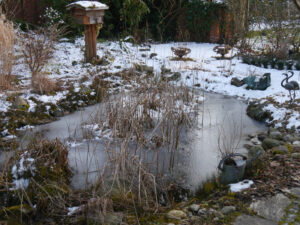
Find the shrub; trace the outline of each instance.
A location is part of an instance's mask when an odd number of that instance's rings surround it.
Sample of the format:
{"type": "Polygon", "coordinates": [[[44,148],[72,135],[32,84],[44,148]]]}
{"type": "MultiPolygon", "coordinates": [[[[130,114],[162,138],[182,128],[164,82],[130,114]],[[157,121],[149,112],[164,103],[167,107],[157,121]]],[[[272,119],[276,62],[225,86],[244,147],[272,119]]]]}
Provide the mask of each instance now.
{"type": "Polygon", "coordinates": [[[242,62],[246,64],[250,64],[251,61],[250,56],[246,55],[243,55],[242,58],[242,62]]]}
{"type": "Polygon", "coordinates": [[[250,64],[252,65],[256,65],[256,61],[258,61],[255,59],[257,58],[252,56],[250,59],[250,64]]]}
{"type": "Polygon", "coordinates": [[[271,68],[274,69],[276,68],[277,60],[273,58],[270,63],[271,64],[271,68]]]}
{"type": "Polygon", "coordinates": [[[262,57],[261,60],[261,64],[262,64],[264,68],[268,68],[269,60],[268,58],[262,57]]]}
{"type": "Polygon", "coordinates": [[[32,85],[33,91],[39,94],[47,94],[58,91],[62,90],[60,86],[54,81],[44,75],[38,75],[40,76],[36,76],[32,77],[32,85]]]}
{"type": "Polygon", "coordinates": [[[293,61],[286,61],[285,66],[286,64],[287,70],[292,70],[293,66],[293,61]]]}
{"type": "Polygon", "coordinates": [[[285,65],[284,61],[281,61],[281,60],[277,62],[277,69],[279,70],[283,70],[284,68],[284,63],[285,65]]]}
{"type": "Polygon", "coordinates": [[[48,28],[40,28],[35,32],[30,31],[23,34],[21,39],[22,47],[22,51],[24,58],[24,60],[31,72],[32,78],[32,86],[34,90],[40,93],[48,93],[51,89],[56,90],[55,84],[45,77],[42,72],[46,64],[53,56],[55,41],[61,37],[64,28],[58,29],[58,25],[55,25],[48,28]],[[42,84],[38,84],[37,82],[42,82],[42,84]],[[38,76],[42,76],[39,79],[38,76]],[[41,89],[45,87],[45,90],[41,89]]]}
{"type": "Polygon", "coordinates": [[[297,62],[295,65],[296,70],[300,70],[300,62],[297,62]]]}

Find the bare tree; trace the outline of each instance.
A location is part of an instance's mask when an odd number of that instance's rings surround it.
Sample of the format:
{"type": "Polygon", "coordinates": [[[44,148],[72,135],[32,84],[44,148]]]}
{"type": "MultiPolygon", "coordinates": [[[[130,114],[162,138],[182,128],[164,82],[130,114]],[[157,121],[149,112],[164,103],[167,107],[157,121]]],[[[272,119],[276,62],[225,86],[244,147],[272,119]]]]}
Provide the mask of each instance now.
{"type": "Polygon", "coordinates": [[[293,0],[295,4],[298,9],[299,11],[300,9],[300,0],[293,0]]]}

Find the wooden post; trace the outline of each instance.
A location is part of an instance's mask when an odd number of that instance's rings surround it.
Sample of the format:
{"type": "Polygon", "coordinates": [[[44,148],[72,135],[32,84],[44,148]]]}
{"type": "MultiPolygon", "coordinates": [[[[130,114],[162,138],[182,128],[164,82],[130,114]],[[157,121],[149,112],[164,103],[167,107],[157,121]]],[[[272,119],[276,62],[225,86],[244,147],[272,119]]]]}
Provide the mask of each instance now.
{"type": "Polygon", "coordinates": [[[90,62],[97,57],[97,50],[96,46],[97,44],[96,29],[96,25],[95,24],[91,24],[89,25],[85,25],[85,32],[84,30],[85,36],[85,60],[88,62],[90,62]]]}

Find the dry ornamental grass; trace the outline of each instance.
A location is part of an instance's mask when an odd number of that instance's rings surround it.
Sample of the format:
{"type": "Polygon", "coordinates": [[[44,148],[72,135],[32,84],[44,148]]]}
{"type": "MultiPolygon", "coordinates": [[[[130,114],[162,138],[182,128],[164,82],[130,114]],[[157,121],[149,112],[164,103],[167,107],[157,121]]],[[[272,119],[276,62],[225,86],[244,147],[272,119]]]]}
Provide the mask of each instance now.
{"type": "Polygon", "coordinates": [[[0,90],[6,90],[11,88],[12,87],[11,83],[12,79],[11,75],[14,62],[14,47],[15,35],[14,28],[12,23],[6,20],[4,15],[1,15],[0,22],[0,90]]]}

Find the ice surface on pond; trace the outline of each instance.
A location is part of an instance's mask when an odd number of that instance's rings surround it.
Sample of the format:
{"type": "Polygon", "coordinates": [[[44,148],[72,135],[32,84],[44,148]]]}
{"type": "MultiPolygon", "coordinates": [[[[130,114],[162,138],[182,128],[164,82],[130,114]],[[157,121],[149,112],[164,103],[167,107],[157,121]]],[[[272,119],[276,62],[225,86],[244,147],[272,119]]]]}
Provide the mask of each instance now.
{"type": "MultiPolygon", "coordinates": [[[[185,183],[193,188],[204,182],[209,178],[217,173],[217,168],[220,158],[218,150],[217,141],[220,126],[223,125],[228,129],[224,132],[230,133],[232,130],[231,121],[238,121],[242,129],[244,130],[243,137],[265,129],[263,125],[252,120],[245,115],[246,104],[238,100],[220,95],[204,93],[199,93],[199,99],[204,100],[200,107],[200,114],[195,128],[188,130],[183,134],[178,147],[180,153],[175,160],[175,172],[185,177],[185,183]]],[[[84,188],[87,181],[91,183],[96,180],[102,167],[105,165],[107,155],[105,151],[106,147],[106,142],[111,136],[111,130],[104,130],[92,119],[103,106],[101,103],[98,105],[88,107],[82,111],[76,112],[67,116],[63,117],[58,121],[36,127],[34,132],[42,132],[46,138],[53,139],[57,137],[68,145],[69,151],[69,161],[74,174],[72,181],[72,185],[77,188],[84,188]],[[94,135],[88,135],[89,130],[94,135]],[[84,139],[81,138],[86,135],[84,139]]],[[[241,152],[246,151],[242,148],[243,142],[242,140],[239,151],[241,152]]]]}

